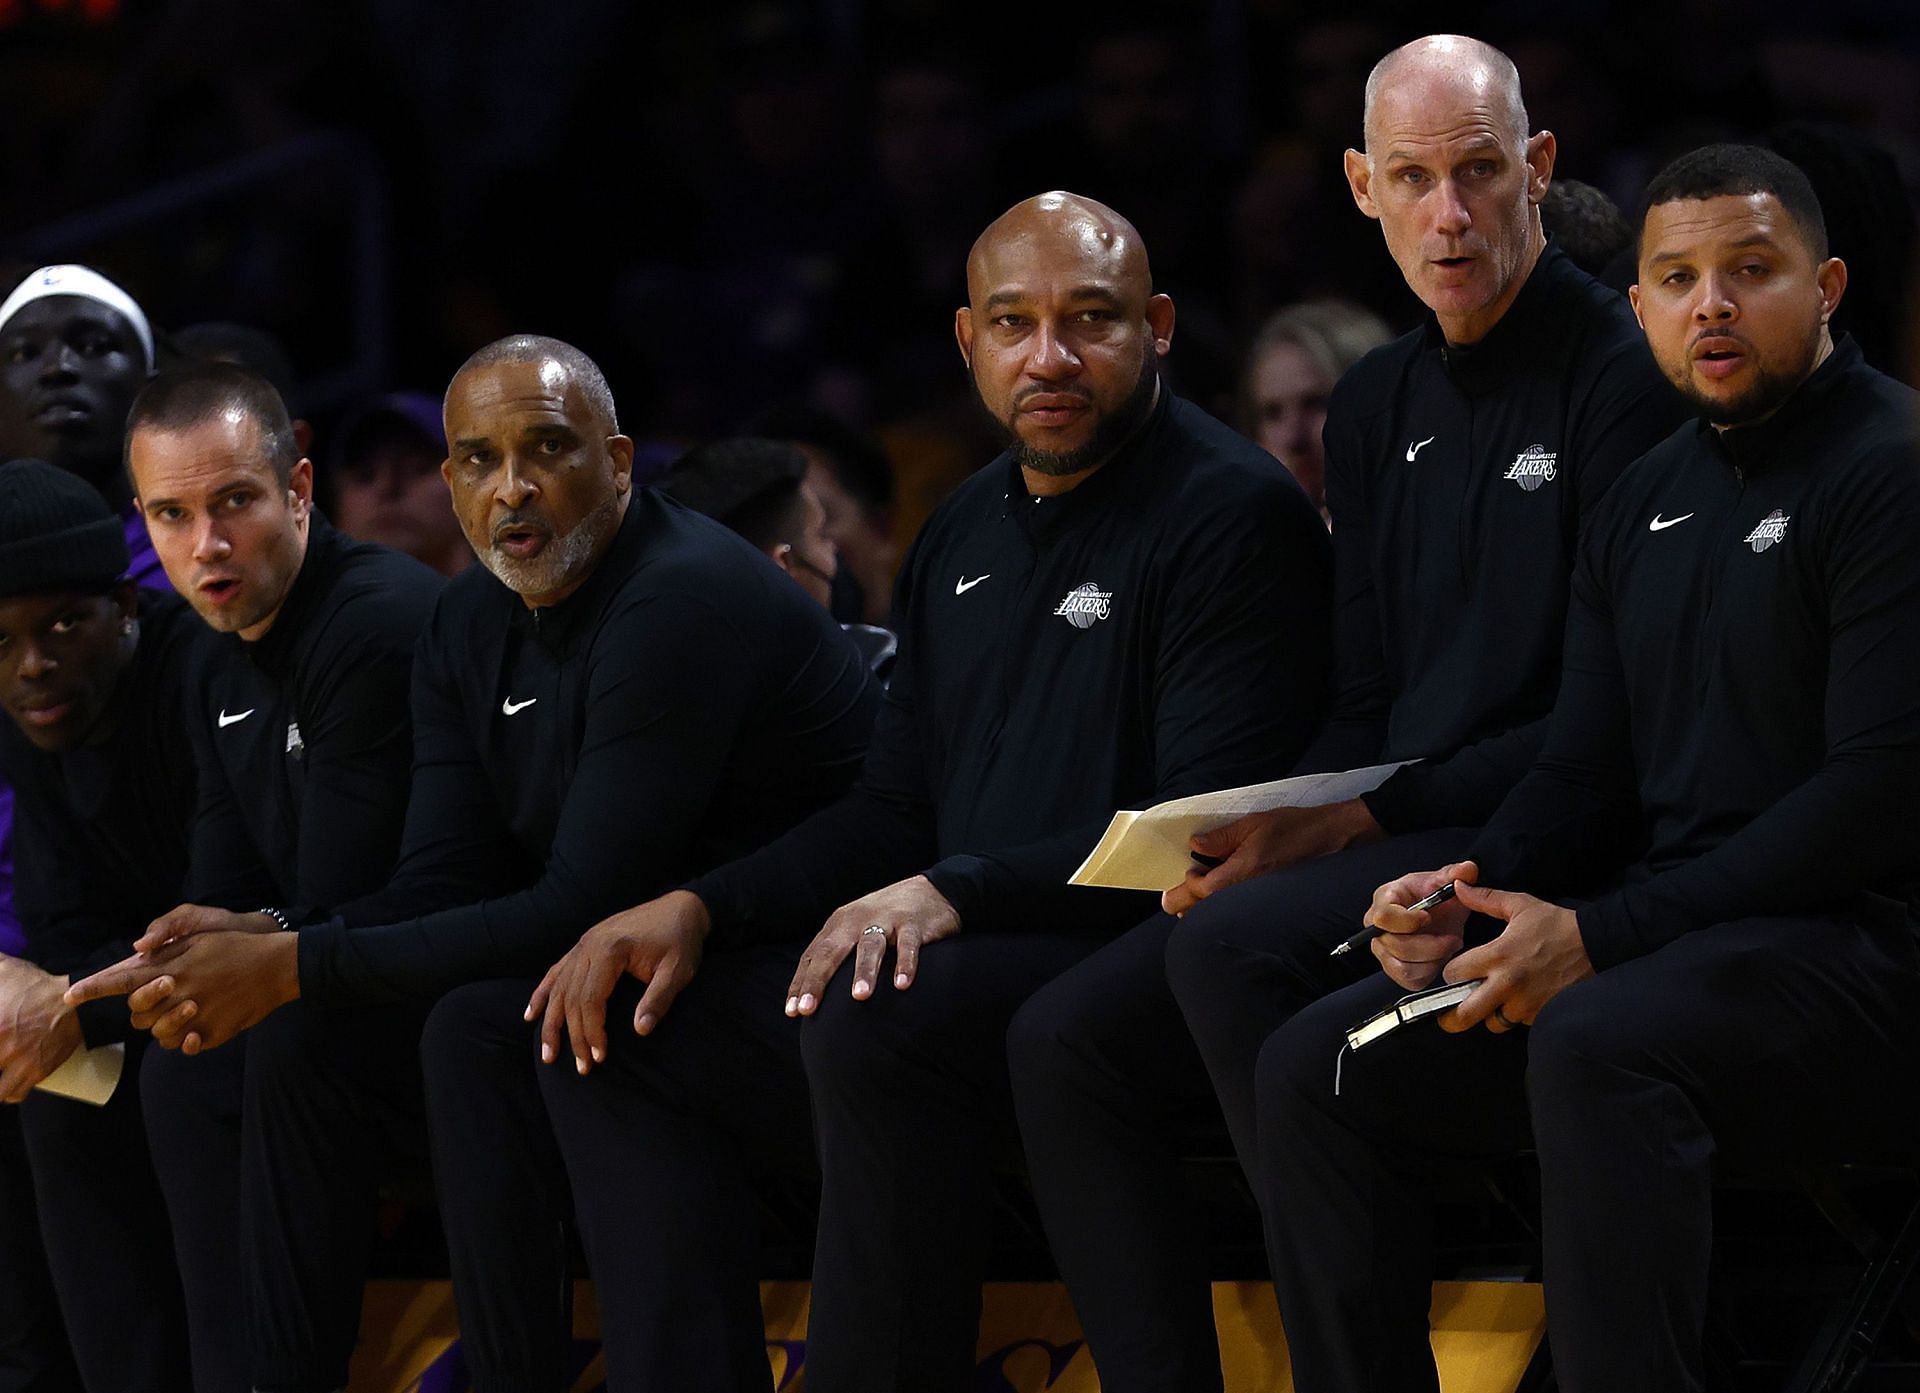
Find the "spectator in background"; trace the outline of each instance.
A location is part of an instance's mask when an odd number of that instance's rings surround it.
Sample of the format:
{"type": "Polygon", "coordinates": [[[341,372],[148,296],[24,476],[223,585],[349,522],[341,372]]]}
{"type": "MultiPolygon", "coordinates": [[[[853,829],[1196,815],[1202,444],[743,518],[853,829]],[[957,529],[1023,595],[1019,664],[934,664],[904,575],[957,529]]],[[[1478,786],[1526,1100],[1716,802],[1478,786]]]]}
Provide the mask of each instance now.
{"type": "Polygon", "coordinates": [[[122,466],[124,424],[130,405],[155,366],[155,338],[146,314],[124,289],[91,269],[75,265],[49,265],[30,273],[0,304],[0,459],[41,458],[82,477],[124,515],[124,529],[132,560],[129,573],[138,584],[165,585],[160,566],[131,497],[122,466]]]}
{"type": "MultiPolygon", "coordinates": [[[[662,491],[686,506],[722,523],[757,547],[819,603],[829,609],[840,566],[835,548],[825,529],[826,512],[808,480],[810,464],[805,452],[794,443],[744,436],[699,447],[682,458],[659,485],[662,491]]],[[[890,672],[897,644],[894,635],[886,629],[861,623],[842,626],[867,660],[870,670],[883,682],[890,672]]]]}
{"type": "Polygon", "coordinates": [[[417,392],[398,392],[366,404],[343,425],[333,455],[327,490],[333,522],[355,539],[379,543],[412,556],[445,576],[458,575],[475,557],[458,524],[440,465],[447,455],[439,404],[433,397],[417,392]]]}
{"type": "Polygon", "coordinates": [[[884,624],[888,621],[894,574],[899,562],[901,542],[895,520],[895,478],[888,456],[873,438],[825,412],[796,401],[767,411],[755,421],[751,434],[798,445],[808,460],[806,483],[825,509],[824,528],[841,561],[831,611],[844,623],[884,624]]]}
{"type": "Polygon", "coordinates": [[[1388,327],[1373,313],[1350,303],[1328,300],[1294,304],[1276,312],[1259,331],[1248,353],[1244,387],[1246,432],[1287,467],[1325,519],[1328,515],[1325,499],[1325,457],[1322,436],[1330,395],[1336,382],[1356,360],[1391,337],[1388,327]]]}
{"type": "Polygon", "coordinates": [[[1623,290],[1632,279],[1631,259],[1626,257],[1634,238],[1622,212],[1604,192],[1594,186],[1570,179],[1555,179],[1541,202],[1540,213],[1546,235],[1580,268],[1614,288],[1623,290]]]}

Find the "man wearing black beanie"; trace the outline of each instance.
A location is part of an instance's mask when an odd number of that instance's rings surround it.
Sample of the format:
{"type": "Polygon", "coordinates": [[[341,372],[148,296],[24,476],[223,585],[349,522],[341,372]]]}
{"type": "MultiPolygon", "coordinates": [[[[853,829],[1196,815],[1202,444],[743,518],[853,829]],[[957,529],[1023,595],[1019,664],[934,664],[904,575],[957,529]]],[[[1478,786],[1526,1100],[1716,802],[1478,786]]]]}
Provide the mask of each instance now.
{"type": "Polygon", "coordinates": [[[67,1008],[61,997],[70,980],[120,957],[147,923],[183,895],[196,783],[190,747],[178,735],[203,629],[177,596],[134,586],[121,522],[96,491],[75,475],[39,460],[0,463],[0,707],[0,765],[16,791],[16,905],[27,937],[23,958],[0,958],[0,1103],[17,1104],[38,1216],[75,1358],[87,1389],[172,1391],[189,1389],[184,1320],[167,1223],[146,1147],[138,1088],[128,1081],[101,1107],[35,1089],[64,1062],[87,1049],[119,1045],[135,1068],[145,1045],[120,1001],[67,1008]]]}

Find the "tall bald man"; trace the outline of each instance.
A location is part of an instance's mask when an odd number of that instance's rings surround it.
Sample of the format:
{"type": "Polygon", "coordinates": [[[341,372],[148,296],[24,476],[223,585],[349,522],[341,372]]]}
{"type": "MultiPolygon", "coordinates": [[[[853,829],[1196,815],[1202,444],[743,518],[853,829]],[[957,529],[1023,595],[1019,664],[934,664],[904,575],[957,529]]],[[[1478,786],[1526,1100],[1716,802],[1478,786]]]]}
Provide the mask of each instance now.
{"type": "Polygon", "coordinates": [[[1375,966],[1365,953],[1329,960],[1329,950],[1357,928],[1375,884],[1431,850],[1462,848],[1538,750],[1556,687],[1573,546],[1587,512],[1628,462],[1671,428],[1679,413],[1624,304],[1545,242],[1538,213],[1556,155],[1552,134],[1530,131],[1512,63],[1473,39],[1437,35],[1389,54],[1367,84],[1366,149],[1345,156],[1354,198],[1433,317],[1420,329],[1364,357],[1336,386],[1325,433],[1336,576],[1334,712],[1295,773],[1419,759],[1362,800],[1258,816],[1196,841],[1196,849],[1225,861],[1169,892],[1163,904],[1185,920],[1157,917],[1038,994],[1014,1023],[1009,1043],[1023,1132],[1046,1227],[1107,1389],[1195,1391],[1222,1385],[1199,1225],[1185,1206],[1177,1159],[1202,1129],[1217,1129],[1216,1091],[1237,1151],[1251,1165],[1253,1061],[1268,1032],[1298,1007],[1375,966]]]}
{"type": "MultiPolygon", "coordinates": [[[[907,558],[897,594],[900,655],[860,782],[852,794],[761,851],[595,928],[540,987],[547,1046],[575,1067],[545,1070],[543,1097],[566,1160],[602,1299],[612,1386],[767,1388],[742,1154],[804,1149],[809,1095],[824,1176],[805,1377],[816,1391],[971,1389],[993,1150],[1014,1140],[1003,1040],[1008,1017],[1038,987],[1141,917],[1144,895],[1066,886],[1115,808],[1266,778],[1295,760],[1320,718],[1327,662],[1328,547],[1314,507],[1273,459],[1166,390],[1156,366],[1173,341],[1174,304],[1153,291],[1146,250],[1125,218],[1085,198],[1050,192],[1010,209],[974,245],[955,335],[982,404],[1005,430],[1010,446],[935,512],[907,558]],[[609,992],[623,973],[651,980],[637,1010],[650,1039],[601,1025],[609,992]],[[708,963],[661,1025],[667,1001],[704,944],[708,963]],[[787,966],[771,981],[749,944],[776,942],[787,966]],[[608,1307],[607,1272],[619,1273],[618,1306],[608,1307]],[[633,1206],[635,1188],[663,1203],[633,1206]]],[[[614,995],[624,1022],[637,987],[614,995]]]]}

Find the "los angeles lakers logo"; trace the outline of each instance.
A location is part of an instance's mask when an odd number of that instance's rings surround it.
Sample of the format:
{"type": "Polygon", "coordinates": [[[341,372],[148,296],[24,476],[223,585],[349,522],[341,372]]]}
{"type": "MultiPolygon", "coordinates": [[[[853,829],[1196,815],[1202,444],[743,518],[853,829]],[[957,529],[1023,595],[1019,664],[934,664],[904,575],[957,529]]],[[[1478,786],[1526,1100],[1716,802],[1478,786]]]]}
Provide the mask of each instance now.
{"type": "Polygon", "coordinates": [[[1532,444],[1520,453],[1503,477],[1517,483],[1525,492],[1537,491],[1543,484],[1557,478],[1557,452],[1548,451],[1542,444],[1532,444]]]}
{"type": "Polygon", "coordinates": [[[1078,629],[1089,629],[1096,621],[1106,619],[1110,615],[1113,592],[1102,591],[1095,582],[1087,582],[1078,586],[1064,597],[1053,613],[1066,619],[1078,629]]]}
{"type": "Polygon", "coordinates": [[[1790,517],[1781,510],[1776,508],[1760,522],[1744,540],[1755,553],[1762,553],[1783,540],[1790,517]]]}

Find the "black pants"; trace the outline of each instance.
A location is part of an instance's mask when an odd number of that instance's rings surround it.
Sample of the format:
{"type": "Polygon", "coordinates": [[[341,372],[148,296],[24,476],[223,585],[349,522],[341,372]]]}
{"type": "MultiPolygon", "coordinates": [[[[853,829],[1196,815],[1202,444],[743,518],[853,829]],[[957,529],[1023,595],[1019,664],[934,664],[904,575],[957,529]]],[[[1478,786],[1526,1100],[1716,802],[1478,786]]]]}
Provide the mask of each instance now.
{"type": "Polygon", "coordinates": [[[1298,1387],[1331,1392],[1438,1387],[1427,1332],[1434,1258],[1430,1200],[1435,1170],[1533,1145],[1540,1158],[1548,1319],[1558,1384],[1569,1393],[1701,1389],[1701,1334],[1711,1232],[1710,1171],[1715,1153],[1799,1160],[1871,1149],[1909,1128],[1917,1092],[1910,1076],[1920,1036],[1920,953],[1904,924],[1756,918],[1712,927],[1569,988],[1547,1004],[1531,1031],[1452,1035],[1418,1024],[1338,1061],[1345,1029],[1399,994],[1384,978],[1349,987],[1300,1012],[1267,1042],[1256,1065],[1257,1143],[1269,1248],[1298,1387]]]}
{"type": "Polygon", "coordinates": [[[167,1217],[147,1149],[137,1076],[141,1045],[130,1044],[126,1077],[107,1104],[101,1107],[35,1092],[18,1110],[34,1175],[42,1234],[73,1353],[86,1387],[98,1393],[186,1393],[191,1387],[185,1319],[167,1217]]]}
{"type": "Polygon", "coordinates": [[[1062,974],[1029,1000],[1012,1022],[1008,1045],[1023,1142],[1047,1233],[1105,1387],[1115,1393],[1219,1389],[1222,1379],[1206,1263],[1178,1166],[1184,1151],[1220,1144],[1222,1110],[1243,1165],[1253,1156],[1252,1070],[1262,1043],[1291,1014],[1329,991],[1379,970],[1370,952],[1330,959],[1327,951],[1357,928],[1375,886],[1406,871],[1445,864],[1471,834],[1451,831],[1406,837],[1295,867],[1221,892],[1176,921],[1159,915],[1062,974]]]}
{"type": "Polygon", "coordinates": [[[661,1389],[769,1390],[771,1381],[758,1288],[758,1193],[771,1184],[811,1197],[815,1173],[797,1024],[782,1015],[784,994],[800,950],[796,946],[714,952],[649,1038],[632,1034],[639,984],[624,982],[608,1003],[608,1060],[582,1078],[565,1047],[556,1065],[537,1062],[537,1029],[521,1020],[532,981],[485,982],[454,990],[431,1013],[422,1043],[436,1171],[466,1354],[477,1393],[558,1393],[569,1387],[566,1226],[576,1221],[598,1296],[609,1387],[616,1393],[661,1389]]]}
{"type": "Polygon", "coordinates": [[[327,1011],[296,1002],[274,1013],[240,1040],[195,1059],[153,1050],[143,1074],[150,1138],[176,1231],[201,1393],[252,1387],[271,1393],[320,1393],[345,1386],[358,1329],[380,1177],[419,1164],[425,1150],[418,1066],[419,1016],[403,1010],[327,1011]],[[218,1371],[217,1383],[201,1379],[202,1363],[218,1371]]]}
{"type": "Polygon", "coordinates": [[[248,1042],[244,1037],[208,1053],[192,1057],[159,1048],[146,1049],[138,1081],[151,1154],[175,1238],[175,1255],[186,1306],[195,1393],[247,1393],[251,1386],[246,1354],[245,1274],[240,1264],[240,1131],[242,1084],[248,1042]]]}
{"type": "Polygon", "coordinates": [[[19,1108],[0,1107],[0,1252],[0,1393],[78,1393],[80,1385],[71,1357],[42,1242],[31,1171],[24,1146],[19,1108]]]}
{"type": "Polygon", "coordinates": [[[1028,997],[1100,945],[1094,939],[1046,934],[961,935],[926,948],[912,988],[896,992],[884,974],[870,1001],[850,999],[851,959],[836,976],[801,1038],[821,1160],[822,1192],[808,1340],[807,1385],[818,1393],[934,1393],[972,1389],[990,1210],[993,1150],[1016,1139],[1006,1048],[1007,1026],[1028,997]]]}

